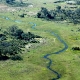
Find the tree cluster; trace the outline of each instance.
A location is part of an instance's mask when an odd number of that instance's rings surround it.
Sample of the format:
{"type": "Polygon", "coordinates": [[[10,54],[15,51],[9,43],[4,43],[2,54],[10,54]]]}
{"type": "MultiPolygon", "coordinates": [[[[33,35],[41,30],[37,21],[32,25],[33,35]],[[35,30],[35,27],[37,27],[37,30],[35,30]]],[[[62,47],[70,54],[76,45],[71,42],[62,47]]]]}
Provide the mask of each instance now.
{"type": "Polygon", "coordinates": [[[6,40],[6,36],[4,34],[0,34],[0,41],[6,40]]]}
{"type": "Polygon", "coordinates": [[[79,8],[75,10],[70,10],[62,9],[61,6],[57,6],[56,9],[48,11],[46,8],[42,7],[41,9],[42,10],[38,12],[37,15],[38,18],[43,18],[47,20],[60,21],[64,21],[65,20],[70,22],[74,22],[72,23],[76,24],[80,22],[80,8],[79,8]]]}
{"type": "Polygon", "coordinates": [[[18,57],[19,53],[22,53],[23,49],[25,46],[25,44],[33,42],[31,43],[35,43],[39,42],[34,39],[36,38],[40,38],[40,36],[32,34],[31,32],[26,33],[21,29],[20,29],[16,26],[12,26],[10,27],[6,30],[2,32],[4,33],[0,33],[0,60],[4,60],[8,59],[12,58],[10,59],[16,59],[14,60],[19,59],[19,60],[22,59],[19,55],[18,57]]]}
{"type": "Polygon", "coordinates": [[[78,0],[76,2],[77,5],[80,5],[80,1],[78,0]]]}
{"type": "Polygon", "coordinates": [[[16,40],[13,40],[9,41],[0,41],[0,59],[2,59],[2,57],[6,57],[10,58],[11,56],[15,56],[16,54],[21,53],[21,43],[20,43],[16,40]]]}
{"type": "Polygon", "coordinates": [[[18,0],[20,1],[14,0],[5,0],[5,1],[8,5],[16,7],[20,7],[21,6],[22,7],[30,5],[30,3],[24,3],[23,0],[18,0]]]}
{"type": "Polygon", "coordinates": [[[32,34],[31,32],[25,33],[22,29],[18,29],[18,27],[14,25],[8,28],[8,34],[12,36],[11,37],[21,40],[30,41],[34,39],[35,38],[40,38],[40,36],[32,34]]]}
{"type": "Polygon", "coordinates": [[[72,50],[79,50],[80,52],[80,47],[72,47],[72,50]]]}
{"type": "Polygon", "coordinates": [[[15,0],[6,0],[6,3],[11,4],[13,4],[15,0]]]}

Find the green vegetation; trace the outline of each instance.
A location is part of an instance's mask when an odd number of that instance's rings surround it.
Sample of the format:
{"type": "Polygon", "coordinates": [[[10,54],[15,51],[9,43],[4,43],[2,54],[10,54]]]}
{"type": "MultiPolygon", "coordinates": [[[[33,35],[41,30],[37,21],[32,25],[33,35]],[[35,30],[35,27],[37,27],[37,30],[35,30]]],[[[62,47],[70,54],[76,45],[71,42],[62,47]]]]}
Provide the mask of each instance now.
{"type": "Polygon", "coordinates": [[[71,49],[76,50],[80,50],[80,47],[74,47],[71,49]]]}
{"type": "Polygon", "coordinates": [[[11,4],[13,4],[15,0],[6,0],[6,3],[11,4]]]}
{"type": "Polygon", "coordinates": [[[30,5],[30,3],[25,3],[21,0],[17,1],[18,0],[6,0],[2,1],[2,0],[0,2],[7,4],[8,6],[17,7],[26,7],[30,5]]]}
{"type": "Polygon", "coordinates": [[[3,32],[3,34],[0,34],[0,60],[5,60],[10,58],[14,60],[15,58],[15,60],[19,59],[19,60],[23,58],[21,58],[17,55],[16,54],[22,53],[22,48],[26,47],[25,46],[25,44],[31,43],[35,43],[39,42],[34,39],[35,38],[40,38],[40,36],[35,35],[30,32],[26,33],[22,32],[24,31],[20,29],[17,28],[19,27],[12,25],[14,26],[9,27],[6,31],[3,32]]]}
{"type": "MultiPolygon", "coordinates": [[[[39,12],[41,7],[46,8],[48,11],[56,9],[57,6],[61,6],[61,10],[65,8],[65,6],[74,6],[72,5],[66,4],[64,0],[64,2],[56,3],[53,2],[57,0],[39,0],[41,1],[35,0],[28,0],[28,3],[32,3],[33,5],[33,7],[19,7],[21,8],[14,7],[14,10],[13,7],[8,7],[4,8],[3,2],[1,7],[0,10],[0,41],[4,43],[8,43],[11,45],[13,42],[17,45],[18,43],[19,45],[21,50],[18,54],[12,55],[7,54],[7,56],[4,55],[2,58],[6,58],[8,60],[2,61],[4,60],[0,60],[0,80],[50,80],[54,78],[56,78],[56,74],[52,73],[51,71],[47,69],[48,63],[49,61],[42,57],[45,55],[49,53],[55,53],[55,52],[60,50],[63,49],[64,45],[53,35],[49,34],[51,33],[46,31],[56,32],[54,33],[57,34],[67,43],[68,47],[68,49],[60,54],[56,55],[57,54],[54,54],[48,57],[52,60],[52,63],[51,68],[56,71],[61,75],[61,78],[58,80],[80,80],[80,50],[75,50],[71,48],[78,47],[80,48],[80,24],[78,24],[74,25],[73,22],[69,23],[70,22],[70,18],[66,23],[66,20],[54,20],[50,19],[46,20],[43,18],[42,19],[40,18],[35,17],[37,12],[39,12]],[[37,35],[42,36],[42,38],[32,39],[33,41],[36,40],[40,41],[40,43],[34,43],[27,40],[27,44],[25,41],[27,36],[27,39],[29,34],[37,35]],[[11,27],[12,25],[16,27],[15,28],[16,30],[12,34],[11,30],[11,27]],[[21,45],[25,42],[25,45],[31,45],[29,49],[24,48],[24,45],[21,45]],[[32,26],[35,24],[30,24],[30,22],[36,23],[36,29],[32,29],[32,26]],[[23,14],[27,14],[23,17],[19,16],[21,15],[23,16],[23,15],[23,14]],[[20,33],[20,35],[17,34],[20,33]],[[45,3],[47,4],[42,4],[45,3]],[[9,18],[10,20],[7,19],[9,18]],[[13,41],[17,41],[15,42],[13,41]],[[13,10],[15,11],[12,11],[13,10]]],[[[78,9],[76,9],[66,8],[66,10],[69,10],[74,11],[78,9]]],[[[75,5],[79,8],[80,5],[75,5]]],[[[5,48],[3,45],[4,49],[1,50],[4,50],[5,48]]],[[[22,0],[25,1],[27,0],[22,0]]],[[[58,19],[57,16],[56,18],[58,19]]],[[[17,1],[19,0],[15,0],[17,1]]],[[[12,46],[8,46],[10,47],[12,46]]]]}
{"type": "Polygon", "coordinates": [[[64,21],[64,20],[72,22],[75,24],[80,23],[80,17],[79,12],[80,14],[80,8],[79,8],[75,10],[69,10],[61,9],[61,6],[57,6],[56,9],[55,11],[55,9],[53,10],[48,11],[46,8],[42,7],[41,9],[42,10],[38,12],[37,15],[38,18],[43,18],[48,20],[59,21],[64,21]]]}

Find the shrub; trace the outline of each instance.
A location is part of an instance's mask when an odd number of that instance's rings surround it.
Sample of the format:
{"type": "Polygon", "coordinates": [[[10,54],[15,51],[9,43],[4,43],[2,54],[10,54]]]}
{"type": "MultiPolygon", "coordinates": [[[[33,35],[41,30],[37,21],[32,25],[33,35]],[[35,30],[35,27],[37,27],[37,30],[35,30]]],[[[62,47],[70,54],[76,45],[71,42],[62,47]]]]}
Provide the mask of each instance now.
{"type": "Polygon", "coordinates": [[[12,56],[11,59],[11,60],[15,60],[13,61],[18,60],[23,60],[23,58],[19,55],[14,55],[16,56],[12,56]]]}
{"type": "Polygon", "coordinates": [[[80,52],[80,47],[72,47],[72,50],[79,50],[80,52]]]}

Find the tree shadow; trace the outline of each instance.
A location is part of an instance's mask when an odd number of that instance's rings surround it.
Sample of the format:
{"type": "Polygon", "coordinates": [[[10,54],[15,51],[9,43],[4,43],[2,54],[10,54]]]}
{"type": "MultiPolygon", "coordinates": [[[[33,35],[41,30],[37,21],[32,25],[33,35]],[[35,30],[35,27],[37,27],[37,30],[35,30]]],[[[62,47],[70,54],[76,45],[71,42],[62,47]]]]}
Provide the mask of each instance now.
{"type": "Polygon", "coordinates": [[[9,59],[9,57],[7,56],[1,56],[0,59],[0,61],[4,61],[9,59]]]}

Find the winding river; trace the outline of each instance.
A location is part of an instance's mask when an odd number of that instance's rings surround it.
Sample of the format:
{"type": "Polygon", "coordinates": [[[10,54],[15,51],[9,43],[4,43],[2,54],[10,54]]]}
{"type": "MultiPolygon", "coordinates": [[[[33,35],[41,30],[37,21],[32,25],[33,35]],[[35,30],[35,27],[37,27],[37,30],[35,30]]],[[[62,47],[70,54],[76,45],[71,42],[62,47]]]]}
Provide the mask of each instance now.
{"type": "MultiPolygon", "coordinates": [[[[44,58],[48,60],[49,62],[47,66],[48,69],[57,75],[57,77],[52,79],[52,80],[56,80],[60,78],[61,76],[59,73],[51,68],[52,60],[48,57],[54,54],[60,54],[60,53],[65,51],[68,47],[68,46],[63,39],[60,38],[60,36],[52,31],[45,31],[56,37],[64,46],[64,48],[58,51],[50,53],[45,55],[44,58]]],[[[11,19],[7,17],[1,16],[1,18],[3,18],[7,20],[13,21],[14,22],[21,23],[23,21],[17,20],[11,20],[11,19]]],[[[28,23],[32,25],[32,27],[30,28],[37,30],[39,29],[36,29],[36,26],[38,26],[34,23],[32,22],[28,23]]]]}
{"type": "MultiPolygon", "coordinates": [[[[52,60],[48,57],[51,56],[53,54],[58,54],[65,51],[68,47],[68,46],[64,40],[60,38],[60,36],[52,31],[45,31],[47,32],[54,36],[63,44],[64,44],[64,48],[54,53],[55,52],[50,53],[45,55],[44,58],[48,60],[49,62],[47,66],[48,69],[57,75],[57,77],[52,79],[52,80],[56,80],[60,78],[61,76],[59,73],[51,68],[52,60]]],[[[36,29],[36,24],[31,22],[29,23],[32,24],[33,24],[32,29],[36,29]]]]}

